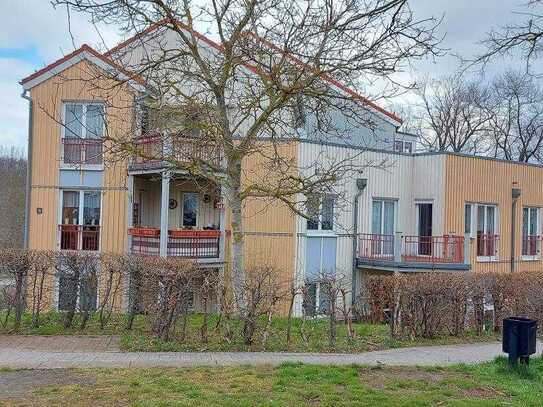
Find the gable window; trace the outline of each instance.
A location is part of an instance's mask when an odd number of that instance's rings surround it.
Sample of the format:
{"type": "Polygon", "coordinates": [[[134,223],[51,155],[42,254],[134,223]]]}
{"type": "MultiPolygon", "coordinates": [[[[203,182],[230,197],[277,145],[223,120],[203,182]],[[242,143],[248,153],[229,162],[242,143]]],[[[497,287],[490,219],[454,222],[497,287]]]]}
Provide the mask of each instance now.
{"type": "Polygon", "coordinates": [[[476,210],[477,216],[476,220],[477,224],[477,256],[483,260],[495,260],[497,256],[498,244],[497,246],[498,236],[496,233],[497,217],[497,207],[493,205],[478,204],[476,210]]]}
{"type": "Polygon", "coordinates": [[[333,195],[324,195],[322,196],[313,196],[308,198],[306,204],[308,217],[307,224],[307,230],[316,230],[331,231],[333,230],[334,216],[334,203],[335,199],[333,195]]]}
{"type": "Polygon", "coordinates": [[[412,153],[413,151],[413,143],[408,141],[396,140],[394,142],[394,151],[399,152],[408,153],[412,153]]]}
{"type": "Polygon", "coordinates": [[[64,105],[64,119],[62,129],[62,155],[63,163],[68,164],[83,164],[98,165],[102,164],[102,146],[105,127],[104,112],[104,105],[100,103],[76,102],[66,102],[64,105]]]}
{"type": "Polygon", "coordinates": [[[523,207],[522,230],[522,257],[527,258],[534,259],[538,258],[540,251],[539,245],[540,241],[539,235],[540,231],[539,224],[539,208],[531,207],[523,207]]]}

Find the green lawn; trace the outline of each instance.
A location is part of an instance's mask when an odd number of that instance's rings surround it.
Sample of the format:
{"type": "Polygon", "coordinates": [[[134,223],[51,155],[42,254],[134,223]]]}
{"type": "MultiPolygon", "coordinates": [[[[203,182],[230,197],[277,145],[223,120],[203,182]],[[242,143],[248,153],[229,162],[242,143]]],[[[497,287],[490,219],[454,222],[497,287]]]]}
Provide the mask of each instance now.
{"type": "Polygon", "coordinates": [[[299,406],[312,405],[335,406],[360,405],[383,406],[499,406],[503,405],[524,406],[543,406],[543,359],[534,357],[528,371],[512,371],[507,368],[505,359],[501,358],[493,362],[472,366],[461,366],[442,368],[394,368],[390,367],[372,368],[355,366],[333,367],[287,364],[276,367],[216,367],[181,369],[89,369],[77,370],[74,374],[94,377],[96,384],[57,386],[35,389],[23,397],[8,401],[13,404],[56,405],[126,405],[149,406],[156,405],[237,406],[299,406]]]}
{"type": "MultiPolygon", "coordinates": [[[[202,315],[191,315],[187,324],[187,336],[183,342],[180,338],[179,327],[171,340],[166,342],[157,339],[150,334],[149,322],[146,317],[140,316],[136,319],[133,330],[125,331],[126,319],[125,315],[115,315],[104,330],[100,330],[97,315],[90,320],[85,330],[78,329],[79,323],[76,316],[73,328],[67,330],[62,326],[61,314],[53,312],[42,315],[42,325],[32,329],[30,315],[25,315],[19,333],[47,335],[66,334],[111,334],[120,335],[121,349],[129,351],[283,351],[308,352],[357,352],[409,346],[447,344],[495,340],[497,335],[490,333],[479,336],[469,333],[462,337],[445,336],[431,339],[401,340],[390,338],[388,326],[362,323],[354,324],[356,338],[348,338],[346,326],[341,323],[338,324],[337,342],[334,350],[329,347],[328,333],[329,323],[325,318],[305,321],[302,337],[302,319],[293,319],[291,342],[287,347],[286,335],[287,323],[286,318],[274,318],[265,341],[262,333],[266,320],[261,320],[252,345],[248,346],[243,344],[241,332],[242,325],[240,321],[230,321],[232,334],[228,336],[222,331],[216,329],[217,316],[211,315],[208,327],[209,335],[207,344],[202,342],[199,331],[202,324],[202,315]]],[[[11,322],[5,330],[0,327],[0,333],[13,332],[11,322]]]]}

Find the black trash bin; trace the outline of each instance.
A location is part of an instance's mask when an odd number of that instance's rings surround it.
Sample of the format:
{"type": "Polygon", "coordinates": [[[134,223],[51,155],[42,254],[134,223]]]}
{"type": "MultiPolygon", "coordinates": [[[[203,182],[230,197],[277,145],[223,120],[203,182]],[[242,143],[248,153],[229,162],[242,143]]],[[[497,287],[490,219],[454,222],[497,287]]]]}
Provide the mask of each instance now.
{"type": "Polygon", "coordinates": [[[509,363],[515,365],[520,357],[521,363],[528,363],[529,356],[536,352],[537,321],[532,319],[521,317],[511,317],[503,319],[503,335],[502,348],[504,352],[509,354],[509,363]]]}

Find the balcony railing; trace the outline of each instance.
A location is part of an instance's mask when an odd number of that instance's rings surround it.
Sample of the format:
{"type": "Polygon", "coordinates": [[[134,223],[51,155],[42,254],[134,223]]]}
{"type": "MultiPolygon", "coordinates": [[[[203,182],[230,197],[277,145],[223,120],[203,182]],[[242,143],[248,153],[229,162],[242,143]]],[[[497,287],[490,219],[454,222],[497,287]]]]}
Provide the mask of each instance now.
{"type": "Polygon", "coordinates": [[[166,140],[160,133],[155,133],[142,136],[135,140],[135,149],[138,151],[134,154],[133,163],[138,166],[155,165],[162,163],[169,158],[181,162],[193,162],[196,160],[201,160],[219,168],[222,160],[220,150],[217,145],[195,137],[180,137],[169,136],[166,140]]]}
{"type": "Polygon", "coordinates": [[[498,252],[498,248],[499,236],[494,234],[477,234],[477,257],[495,257],[498,252]]]}
{"type": "Polygon", "coordinates": [[[522,242],[522,255],[529,257],[535,257],[540,255],[541,236],[535,235],[524,235],[522,242]]]}
{"type": "Polygon", "coordinates": [[[103,161],[103,140],[99,139],[62,138],[63,152],[63,162],[66,164],[83,164],[100,165],[103,161]]]}
{"type": "MultiPolygon", "coordinates": [[[[215,259],[220,257],[220,240],[221,232],[217,230],[168,230],[167,256],[178,257],[192,259],[215,259]]],[[[131,252],[135,254],[158,256],[160,253],[160,229],[154,228],[141,228],[130,228],[128,232],[131,237],[131,252]]]]}
{"type": "Polygon", "coordinates": [[[464,263],[465,258],[464,254],[464,237],[452,235],[434,236],[404,236],[373,234],[361,234],[358,238],[358,258],[365,261],[374,261],[414,263],[426,263],[435,264],[442,263],[459,264],[464,263]],[[399,249],[399,253],[395,252],[399,249]]]}
{"type": "Polygon", "coordinates": [[[93,225],[59,225],[59,234],[60,250],[74,250],[95,251],[99,250],[99,237],[100,227],[93,225]]]}
{"type": "Polygon", "coordinates": [[[358,240],[358,254],[360,258],[380,260],[386,260],[390,261],[394,260],[394,235],[366,234],[361,234],[358,240]]]}
{"type": "Polygon", "coordinates": [[[464,236],[444,235],[442,236],[404,236],[404,248],[403,259],[407,262],[430,263],[464,263],[464,236]]]}

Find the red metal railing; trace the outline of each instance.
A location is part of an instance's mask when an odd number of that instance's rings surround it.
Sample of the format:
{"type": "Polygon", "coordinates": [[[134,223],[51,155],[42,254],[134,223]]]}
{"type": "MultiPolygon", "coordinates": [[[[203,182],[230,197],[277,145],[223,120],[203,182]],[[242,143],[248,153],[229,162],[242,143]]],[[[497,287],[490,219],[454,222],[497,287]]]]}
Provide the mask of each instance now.
{"type": "Polygon", "coordinates": [[[99,139],[62,138],[63,150],[63,162],[67,164],[102,164],[103,160],[103,140],[99,139]]]}
{"type": "Polygon", "coordinates": [[[173,158],[181,162],[186,162],[198,159],[206,161],[216,166],[220,166],[221,162],[221,155],[219,147],[215,144],[207,142],[204,140],[192,137],[174,136],[167,137],[171,142],[171,150],[166,151],[165,144],[165,138],[159,133],[148,134],[135,140],[135,147],[137,151],[134,155],[134,164],[153,164],[161,162],[167,157],[173,158]]]}
{"type": "Polygon", "coordinates": [[[60,245],[60,250],[74,250],[95,251],[99,250],[99,237],[100,227],[92,225],[59,225],[60,245]]]}
{"type": "MultiPolygon", "coordinates": [[[[220,231],[216,230],[168,230],[167,256],[196,259],[219,258],[220,250],[220,231]]],[[[155,228],[131,228],[127,231],[132,237],[131,252],[139,254],[156,256],[160,254],[160,230],[155,228]]]]}
{"type": "Polygon", "coordinates": [[[484,257],[493,257],[497,255],[498,247],[499,236],[492,234],[479,234],[478,232],[477,239],[477,256],[484,257]]]}
{"type": "Polygon", "coordinates": [[[444,235],[442,236],[404,236],[402,260],[407,262],[426,263],[464,263],[464,236],[444,235]]]}
{"type": "Polygon", "coordinates": [[[359,258],[377,260],[383,260],[390,261],[394,260],[394,235],[366,234],[361,234],[358,239],[358,254],[359,258]]]}
{"type": "Polygon", "coordinates": [[[535,256],[539,255],[540,251],[540,245],[541,237],[537,235],[524,235],[522,242],[522,256],[535,256]]]}

